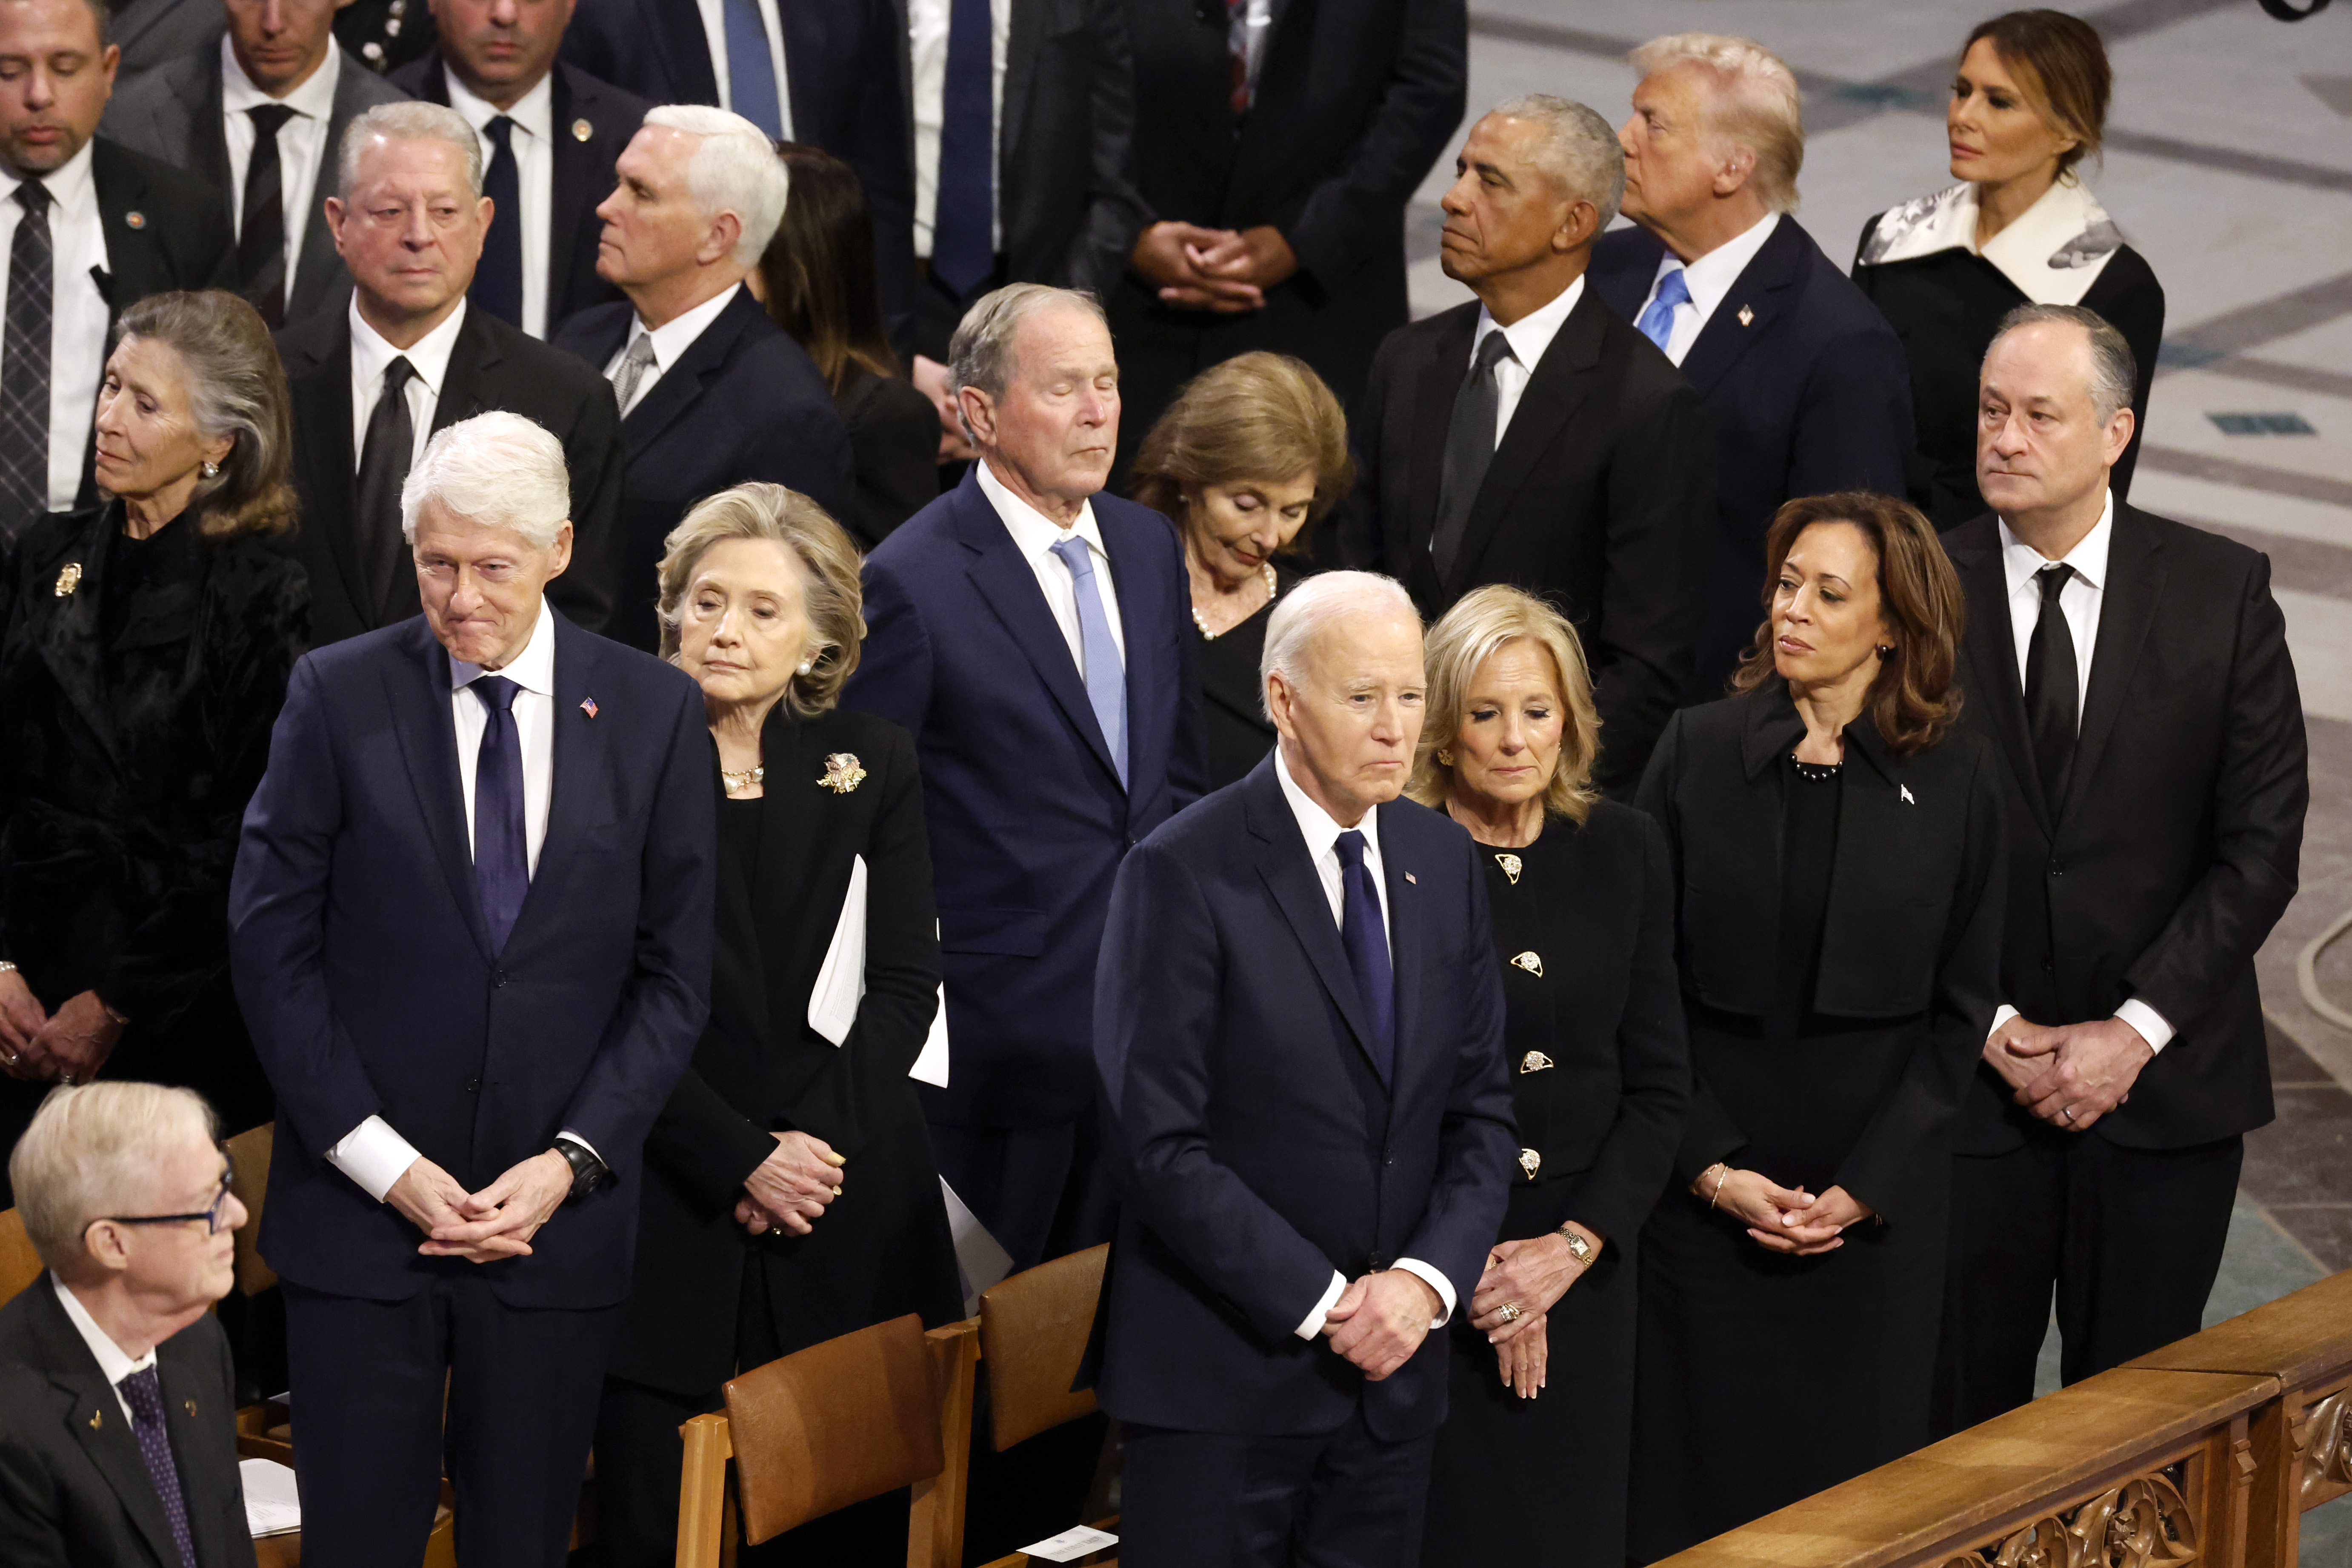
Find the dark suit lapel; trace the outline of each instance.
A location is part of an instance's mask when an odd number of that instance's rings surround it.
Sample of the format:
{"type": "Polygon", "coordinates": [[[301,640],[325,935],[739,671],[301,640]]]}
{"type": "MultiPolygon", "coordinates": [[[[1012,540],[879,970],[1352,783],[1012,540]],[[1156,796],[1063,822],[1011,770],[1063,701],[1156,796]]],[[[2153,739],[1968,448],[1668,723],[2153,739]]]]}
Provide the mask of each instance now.
{"type": "Polygon", "coordinates": [[[486,322],[493,318],[482,311],[468,308],[452,349],[436,405],[431,435],[496,406],[488,391],[489,381],[503,360],[502,351],[486,322]]]}
{"type": "Polygon", "coordinates": [[[611,192],[611,160],[600,158],[595,125],[573,99],[572,68],[560,62],[554,69],[551,94],[553,133],[549,227],[547,320],[551,329],[575,307],[565,296],[575,251],[584,246],[592,248],[596,236],[580,232],[593,208],[611,192]],[[575,125],[589,125],[590,136],[584,141],[573,133],[575,125]]]}
{"type": "Polygon", "coordinates": [[[680,102],[714,104],[719,100],[716,73],[696,7],[668,0],[641,0],[635,11],[646,24],[643,35],[665,63],[663,75],[671,83],[680,102]]]}
{"type": "Polygon", "coordinates": [[[346,323],[332,323],[331,347],[308,369],[292,374],[290,389],[296,406],[304,410],[305,439],[297,443],[296,458],[307,468],[309,492],[320,504],[321,514],[302,519],[300,527],[322,530],[350,603],[364,616],[373,616],[378,609],[367,589],[369,574],[361,558],[356,535],[356,456],[352,448],[350,332],[346,323]]]}
{"type": "Polygon", "coordinates": [[[1454,405],[1467,376],[1478,311],[1475,307],[1465,307],[1428,341],[1428,355],[1412,379],[1412,453],[1424,456],[1416,464],[1409,486],[1405,544],[1407,561],[1426,560],[1437,519],[1445,450],[1454,405]]]}
{"type": "Polygon", "coordinates": [[[110,505],[96,513],[75,545],[61,556],[51,584],[63,581],[68,566],[79,566],[79,581],[72,593],[60,596],[46,591],[33,602],[48,611],[47,624],[36,634],[42,661],[109,758],[121,764],[114,728],[105,689],[102,649],[100,645],[100,610],[110,528],[120,527],[120,510],[110,505]]]}
{"type": "Polygon", "coordinates": [[[1772,321],[1786,309],[1785,291],[1796,281],[1807,239],[1792,217],[1783,214],[1771,235],[1734,281],[1691,346],[1680,367],[1685,379],[1704,397],[1751,346],[1763,338],[1772,321]]]}
{"type": "MultiPolygon", "coordinates": [[[[593,651],[587,636],[543,603],[540,613],[552,617],[555,639],[551,747],[551,786],[548,822],[529,891],[514,923],[517,931],[531,919],[533,909],[567,897],[561,875],[577,853],[599,797],[599,784],[606,775],[607,738],[613,721],[600,725],[583,706],[595,698],[593,651]]],[[[452,733],[454,760],[454,729],[445,713],[443,729],[452,733]]],[[[467,886],[473,886],[470,859],[467,863],[467,886]]]]}
{"type": "MultiPolygon", "coordinates": [[[[312,312],[345,274],[323,212],[324,198],[334,191],[334,173],[342,140],[350,123],[370,106],[361,96],[361,79],[370,73],[361,61],[333,44],[341,58],[320,171],[314,182],[306,211],[298,216],[302,226],[293,293],[289,297],[288,316],[292,320],[312,312]]],[[[289,213],[288,221],[294,221],[298,215],[289,213]]]]}
{"type": "Polygon", "coordinates": [[[54,1387],[63,1397],[64,1430],[111,1489],[157,1563],[178,1563],[179,1553],[168,1520],[121,1402],[57,1297],[46,1272],[28,1288],[43,1293],[36,1300],[33,1326],[54,1387]]]}
{"type": "MultiPolygon", "coordinates": [[[[483,956],[495,960],[475,880],[456,745],[446,656],[421,618],[403,627],[399,644],[408,658],[383,666],[386,697],[394,719],[393,728],[427,832],[451,892],[483,956]]],[[[555,795],[561,797],[564,755],[560,739],[554,752],[555,795]]],[[[551,798],[550,830],[540,858],[544,868],[553,839],[557,806],[551,798]]]]}
{"type": "Polygon", "coordinates": [[[1246,820],[1251,832],[1266,845],[1266,852],[1256,858],[1256,869],[1307,953],[1318,977],[1376,1073],[1381,1066],[1370,1047],[1369,1024],[1329,903],[1269,757],[1249,776],[1246,820]]]}
{"type": "Polygon", "coordinates": [[[779,5],[777,16],[783,31],[786,89],[792,110],[793,131],[797,139],[817,142],[829,117],[823,113],[832,85],[825,79],[837,52],[827,37],[825,7],[803,3],[779,5]]]}
{"type": "MultiPolygon", "coordinates": [[[[740,288],[731,300],[642,397],[623,421],[624,437],[630,455],[634,458],[700,403],[703,385],[722,373],[735,346],[747,329],[746,311],[760,313],[762,308],[740,288]]],[[[625,321],[624,342],[629,330],[625,321]]]]}
{"type": "Polygon", "coordinates": [[[1148,630],[1168,624],[1171,608],[1160,595],[1150,554],[1150,542],[1097,508],[1096,518],[1110,563],[1112,578],[1124,629],[1129,777],[1130,781],[1159,776],[1165,772],[1168,758],[1139,746],[1139,738],[1150,744],[1171,733],[1173,726],[1157,721],[1157,716],[1175,693],[1177,670],[1159,668],[1154,660],[1162,645],[1148,630]]]}
{"type": "Polygon", "coordinates": [[[1402,1099],[1408,1067],[1418,1068],[1418,1060],[1408,1062],[1408,1047],[1416,1037],[1422,988],[1423,959],[1431,939],[1415,876],[1421,868],[1399,826],[1408,813],[1403,809],[1384,805],[1378,807],[1385,902],[1394,981],[1394,1036],[1391,1083],[1396,1098],[1402,1099]]]}
{"type": "MultiPolygon", "coordinates": [[[[816,909],[813,877],[821,860],[828,802],[839,797],[813,784],[825,772],[805,725],[792,719],[786,703],[779,701],[763,728],[761,756],[765,771],[761,809],[758,882],[751,897],[757,930],[764,939],[798,931],[807,942],[828,942],[841,913],[840,908],[816,909]]],[[[805,992],[796,996],[785,989],[797,974],[814,975],[787,961],[765,964],[761,978],[763,1030],[781,1019],[787,1025],[787,1038],[796,1037],[811,1000],[805,992]]]]}
{"type": "Polygon", "coordinates": [[[217,52],[207,50],[193,77],[173,82],[173,91],[188,115],[189,171],[209,184],[227,200],[235,190],[224,130],[225,90],[217,52]]]}
{"type": "Polygon", "coordinates": [[[1981,704],[2006,762],[2035,815],[2036,823],[2046,838],[2052,831],[2052,813],[2042,795],[2014,653],[2014,629],[2010,612],[1997,524],[1990,514],[1964,526],[1960,533],[1968,543],[1952,556],[1963,584],[1970,622],[1963,639],[1963,656],[1969,666],[1970,700],[1981,704]]]}
{"type": "Polygon", "coordinates": [[[223,1451],[218,1438],[231,1418],[226,1406],[212,1408],[229,1394],[194,1355],[175,1349],[181,1335],[158,1349],[158,1368],[166,1426],[176,1458],[192,1541],[199,1564],[235,1562],[237,1543],[225,1535],[223,1527],[230,1513],[214,1503],[213,1479],[236,1468],[235,1453],[223,1451]]]}
{"type": "Polygon", "coordinates": [[[2085,781],[2094,773],[2115,727],[2140,654],[2151,628],[2167,574],[2158,541],[2130,510],[2117,503],[2110,542],[2108,567],[2088,689],[2065,797],[2052,816],[2062,818],[2075,800],[2087,798],[2085,781]]]}
{"type": "MultiPolygon", "coordinates": [[[[1042,43],[1046,0],[1013,0],[1008,30],[1006,73],[1002,96],[998,145],[998,169],[1001,186],[1003,170],[1010,166],[1024,123],[1030,89],[1042,43]]],[[[902,17],[899,37],[907,34],[903,19],[906,0],[898,0],[902,17]]],[[[998,200],[1004,203],[1001,188],[998,200]]],[[[908,50],[898,51],[905,58],[908,50]]]]}
{"type": "Polygon", "coordinates": [[[1517,492],[1546,456],[1553,451],[1591,391],[1596,379],[1608,310],[1596,292],[1588,286],[1535,367],[1475,497],[1447,589],[1450,596],[1475,578],[1475,568],[1486,543],[1494,537],[1517,492]]]}

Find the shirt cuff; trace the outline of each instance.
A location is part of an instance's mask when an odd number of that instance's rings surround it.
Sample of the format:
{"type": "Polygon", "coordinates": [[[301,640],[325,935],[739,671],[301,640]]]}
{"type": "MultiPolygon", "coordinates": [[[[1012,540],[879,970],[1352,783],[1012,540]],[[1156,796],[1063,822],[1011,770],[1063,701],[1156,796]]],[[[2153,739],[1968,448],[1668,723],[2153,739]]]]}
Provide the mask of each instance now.
{"type": "Polygon", "coordinates": [[[1312,1310],[1294,1331],[1297,1337],[1311,1342],[1322,1331],[1328,1311],[1338,1300],[1345,1289],[1348,1281],[1335,1269],[1330,1282],[1312,1310]]]}
{"type": "Polygon", "coordinates": [[[1412,1273],[1429,1285],[1439,1296],[1443,1308],[1441,1313],[1431,1321],[1430,1328],[1433,1331],[1443,1327],[1448,1322],[1455,1309],[1456,1299],[1454,1288],[1441,1270],[1418,1259],[1402,1257],[1393,1264],[1395,1268],[1412,1273]]]}
{"type": "Polygon", "coordinates": [[[326,1152],[328,1161],[380,1203],[410,1165],[421,1157],[418,1151],[379,1115],[372,1115],[326,1152]]]}
{"type": "Polygon", "coordinates": [[[2009,1021],[2020,1016],[2017,1008],[2004,1003],[1998,1007],[1987,1032],[1987,1038],[1997,1033],[2009,1021]]]}
{"type": "Polygon", "coordinates": [[[558,1138],[576,1143],[610,1170],[609,1162],[604,1161],[602,1155],[585,1137],[566,1127],[559,1132],[558,1138]]]}
{"type": "Polygon", "coordinates": [[[2160,1053],[2175,1036],[2175,1029],[2157,1010],[2137,997],[2124,1001],[2116,1011],[2115,1017],[2131,1026],[2143,1037],[2154,1053],[2160,1053]]]}

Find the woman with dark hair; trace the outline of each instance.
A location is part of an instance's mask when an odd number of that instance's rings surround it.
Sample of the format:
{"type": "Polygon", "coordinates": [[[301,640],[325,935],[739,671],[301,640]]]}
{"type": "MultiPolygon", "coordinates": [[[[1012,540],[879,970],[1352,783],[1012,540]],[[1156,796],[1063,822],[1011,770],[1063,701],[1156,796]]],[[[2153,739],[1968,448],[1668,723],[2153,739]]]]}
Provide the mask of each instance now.
{"type": "Polygon", "coordinates": [[[1904,340],[1912,373],[1916,447],[1906,468],[1908,497],[1946,531],[1986,511],[1974,472],[1979,369],[2002,317],[2025,303],[2082,305],[2121,330],[2140,367],[2133,405],[2139,426],[2111,479],[2119,500],[2126,494],[2137,450],[2166,312],[2163,290],[2148,265],[2080,180],[2079,164],[2100,149],[2111,90],[2111,69],[2099,34],[2082,19],[2053,9],[2011,12],[1977,26],[1965,43],[1946,112],[1950,173],[1959,184],[1876,216],[1864,229],[1852,275],[1904,340]]]}
{"type": "Polygon", "coordinates": [[[95,416],[95,472],[103,504],[40,520],[16,541],[0,574],[0,1147],[12,1145],[50,1082],[88,1082],[100,1072],[186,1087],[203,1093],[234,1131],[270,1119],[274,1100],[247,1035],[227,976],[226,903],[241,818],[266,764],[270,731],[309,630],[304,573],[266,542],[293,523],[288,391],[268,331],[252,305],[226,291],[153,295],[123,312],[101,384],[95,416]]]}
{"type": "Polygon", "coordinates": [[[1955,660],[1965,613],[1962,589],[1927,520],[1904,501],[1850,492],[1787,502],[1769,530],[1765,619],[1726,700],[1675,714],[1653,756],[1639,795],[1667,839],[1695,1089],[1671,1187],[1643,1230],[1630,1547],[1635,1561],[1657,1560],[1913,1450],[1928,1440],[1929,1399],[1942,1299],[1952,1119],[1997,1005],[2004,854],[1995,760],[1974,734],[1956,730],[1955,660]]]}
{"type": "Polygon", "coordinates": [[[940,418],[933,403],[901,376],[898,358],[888,342],[877,283],[873,226],[861,183],[849,163],[813,145],[785,142],[777,151],[789,176],[785,212],[753,278],[771,317],[807,352],[824,375],[851,437],[860,516],[844,521],[861,549],[869,549],[939,494],[940,418]]]}

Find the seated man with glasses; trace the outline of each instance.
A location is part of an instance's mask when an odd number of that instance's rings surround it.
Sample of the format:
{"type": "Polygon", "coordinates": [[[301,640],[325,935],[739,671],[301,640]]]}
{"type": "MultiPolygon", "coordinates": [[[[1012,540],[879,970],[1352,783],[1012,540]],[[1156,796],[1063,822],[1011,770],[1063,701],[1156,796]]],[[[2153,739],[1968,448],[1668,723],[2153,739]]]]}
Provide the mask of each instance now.
{"type": "Polygon", "coordinates": [[[0,1563],[176,1568],[250,1568],[256,1562],[238,1474],[229,1345],[208,1309],[233,1286],[233,1230],[246,1219],[207,1104],[191,1090],[137,1082],[104,1081],[50,1092],[10,1157],[9,1173],[27,1236],[48,1270],[0,1310],[0,1563]]]}

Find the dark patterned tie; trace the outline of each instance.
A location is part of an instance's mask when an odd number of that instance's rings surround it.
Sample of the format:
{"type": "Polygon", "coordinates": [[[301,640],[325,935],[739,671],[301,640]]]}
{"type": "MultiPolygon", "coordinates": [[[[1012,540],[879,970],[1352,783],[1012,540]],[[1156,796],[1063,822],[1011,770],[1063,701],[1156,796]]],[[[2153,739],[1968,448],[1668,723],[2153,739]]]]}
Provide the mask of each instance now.
{"type": "Polygon", "coordinates": [[[2071,565],[2060,563],[2040,569],[2036,574],[2042,598],[2040,614],[2030,641],[2026,665],[2025,697],[2035,758],[2046,805],[2054,816],[2063,801],[2078,730],[2079,671],[2072,631],[2060,605],[2063,587],[2074,574],[2071,565]]]}
{"type": "Polygon", "coordinates": [[[253,123],[255,138],[243,194],[237,250],[239,290],[273,329],[282,324],[288,276],[285,253],[286,233],[278,132],[296,112],[284,105],[270,104],[246,110],[253,123]]]}
{"type": "Polygon", "coordinates": [[[529,889],[521,751],[511,707],[520,689],[514,681],[498,675],[483,675],[468,685],[484,708],[486,722],[478,751],[475,797],[474,859],[478,898],[494,951],[502,951],[529,889]]]}
{"type": "Polygon", "coordinates": [[[1339,833],[1335,846],[1342,869],[1342,940],[1372,1034],[1371,1055],[1384,1083],[1391,1079],[1394,1045],[1394,986],[1392,966],[1380,901],[1370,868],[1364,860],[1366,842],[1360,830],[1351,829],[1339,833]]]}
{"type": "Polygon", "coordinates": [[[1495,367],[1512,352],[1504,332],[1496,328],[1479,342],[1469,372],[1454,400],[1442,467],[1439,507],[1432,543],[1433,563],[1441,581],[1451,579],[1475,500],[1492,460],[1497,439],[1500,398],[1495,367]]]}
{"type": "Polygon", "coordinates": [[[125,1376],[116,1386],[131,1410],[134,1434],[148,1473],[172,1528],[183,1568],[195,1568],[196,1562],[181,1482],[165,1423],[158,1372],[152,1365],[125,1376]]]}
{"type": "Polygon", "coordinates": [[[400,496],[415,451],[414,423],[404,389],[415,372],[405,357],[395,357],[384,370],[381,392],[369,420],[357,477],[355,531],[371,603],[362,607],[373,628],[387,603],[404,551],[400,496]]]}
{"type": "Polygon", "coordinates": [[[14,196],[23,209],[11,243],[4,335],[0,335],[0,538],[13,537],[47,510],[53,304],[53,246],[48,216],[53,198],[43,184],[28,179],[18,185],[14,196]]]}
{"type": "Polygon", "coordinates": [[[510,142],[517,123],[503,113],[489,121],[485,132],[495,148],[485,178],[485,193],[493,201],[494,214],[469,294],[470,301],[511,325],[521,326],[523,283],[521,251],[519,163],[510,142]]]}

